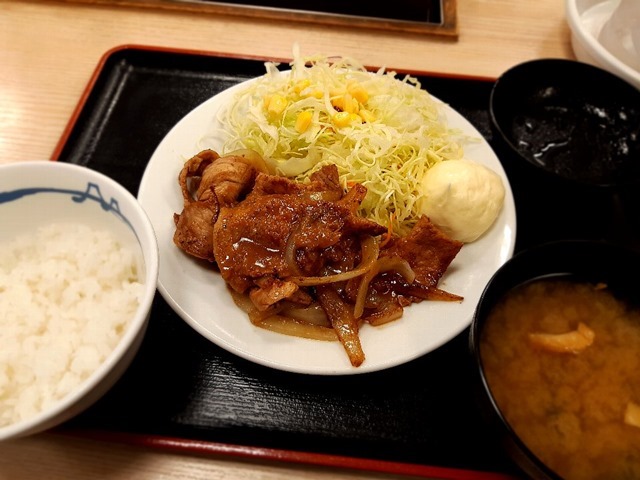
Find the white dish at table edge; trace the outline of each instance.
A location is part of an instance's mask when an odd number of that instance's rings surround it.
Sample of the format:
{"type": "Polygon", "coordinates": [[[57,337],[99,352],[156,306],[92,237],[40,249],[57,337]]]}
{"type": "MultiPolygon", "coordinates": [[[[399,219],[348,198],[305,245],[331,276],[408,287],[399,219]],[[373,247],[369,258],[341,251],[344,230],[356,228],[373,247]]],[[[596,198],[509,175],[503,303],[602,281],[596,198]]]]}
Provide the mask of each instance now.
{"type": "Polygon", "coordinates": [[[214,136],[217,113],[252,79],[229,88],[199,105],[179,121],[168,133],[155,150],[146,168],[139,187],[138,198],[151,220],[157,234],[160,253],[158,290],[170,306],[185,322],[210,341],[226,350],[255,363],[285,371],[310,374],[335,375],[360,374],[389,368],[408,362],[432,351],[452,339],[468,327],[481,293],[491,276],[514,253],[516,222],[513,194],[502,166],[492,149],[475,128],[456,111],[444,104],[448,125],[480,140],[465,146],[465,157],[489,167],[501,176],[505,186],[504,207],[491,229],[473,243],[465,244],[439,283],[440,288],[464,297],[463,303],[427,301],[406,308],[401,319],[379,327],[364,325],[359,334],[366,359],[360,367],[352,367],[340,342],[326,342],[287,336],[256,327],[249,321],[248,316],[235,305],[222,278],[213,266],[188,256],[173,243],[174,225],[173,214],[182,212],[183,200],[178,181],[178,175],[185,161],[207,147],[222,153],[222,139],[214,136]]]}

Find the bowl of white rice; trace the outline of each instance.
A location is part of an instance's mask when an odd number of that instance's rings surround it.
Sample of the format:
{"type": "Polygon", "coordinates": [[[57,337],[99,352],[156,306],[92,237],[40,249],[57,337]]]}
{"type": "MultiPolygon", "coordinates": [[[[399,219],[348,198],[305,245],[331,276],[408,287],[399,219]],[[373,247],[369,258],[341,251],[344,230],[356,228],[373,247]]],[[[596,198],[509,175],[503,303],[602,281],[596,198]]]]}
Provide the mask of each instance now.
{"type": "Polygon", "coordinates": [[[155,233],[145,212],[133,194],[109,177],[83,166],[51,161],[26,161],[0,165],[0,440],[25,436],[57,426],[86,409],[106,393],[124,373],[137,353],[147,328],[158,275],[158,248],[155,233]]]}

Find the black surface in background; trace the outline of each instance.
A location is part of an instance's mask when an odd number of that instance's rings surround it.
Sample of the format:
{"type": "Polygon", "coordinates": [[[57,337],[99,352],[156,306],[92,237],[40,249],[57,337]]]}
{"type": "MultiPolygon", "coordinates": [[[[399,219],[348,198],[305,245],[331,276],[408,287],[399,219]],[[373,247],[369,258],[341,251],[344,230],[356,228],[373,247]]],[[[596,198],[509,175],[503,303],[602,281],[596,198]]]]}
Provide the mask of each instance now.
{"type": "MultiPolygon", "coordinates": [[[[428,355],[386,371],[350,376],[329,377],[300,375],[268,369],[236,357],[203,338],[176,315],[158,293],[154,303],[148,333],[133,364],[118,384],[97,404],[67,424],[71,428],[147,433],[210,441],[363,457],[439,466],[513,473],[514,469],[484,425],[473,398],[471,372],[467,354],[467,331],[428,355]]],[[[163,137],[189,111],[213,95],[241,81],[265,73],[261,61],[169,53],[132,49],[117,51],[110,56],[58,160],[82,164],[113,177],[135,195],[148,160],[163,137]]],[[[487,108],[492,82],[424,76],[420,77],[423,87],[461,113],[486,137],[501,158],[514,189],[518,214],[517,250],[532,243],[561,236],[601,236],[602,228],[580,223],[578,217],[567,220],[556,199],[544,201],[549,192],[510,167],[507,156],[492,137],[487,108]]]]}
{"type": "Polygon", "coordinates": [[[348,2],[333,0],[321,0],[308,4],[292,0],[254,0],[250,2],[239,0],[228,0],[224,1],[210,0],[196,0],[201,3],[224,3],[252,7],[262,7],[291,10],[295,11],[345,15],[359,17],[418,22],[422,22],[430,24],[439,24],[443,22],[441,0],[400,0],[393,2],[348,2]]]}

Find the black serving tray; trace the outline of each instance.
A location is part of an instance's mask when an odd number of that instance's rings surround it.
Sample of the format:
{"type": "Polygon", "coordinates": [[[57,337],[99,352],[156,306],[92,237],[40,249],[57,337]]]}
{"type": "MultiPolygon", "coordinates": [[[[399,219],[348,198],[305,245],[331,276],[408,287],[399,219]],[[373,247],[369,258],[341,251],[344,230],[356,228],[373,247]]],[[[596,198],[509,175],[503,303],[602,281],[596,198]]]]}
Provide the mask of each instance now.
{"type": "MultiPolygon", "coordinates": [[[[58,429],[62,432],[206,452],[233,452],[240,455],[403,473],[434,478],[503,478],[520,475],[485,426],[473,398],[466,331],[438,349],[411,362],[385,371],[349,376],[311,376],[278,371],[243,360],[206,340],[179,318],[158,294],[152,309],[148,333],[134,362],[121,380],[96,405],[58,429]]],[[[264,73],[264,61],[278,59],[240,58],[223,54],[170,50],[141,46],[122,46],[104,54],[53,155],[54,160],[85,165],[114,178],[135,195],[149,158],[168,130],[196,106],[229,86],[264,73]]],[[[423,87],[465,116],[491,144],[506,168],[515,197],[518,217],[516,250],[537,242],[565,236],[600,237],[610,231],[583,221],[572,201],[547,200],[545,185],[531,185],[511,164],[501,145],[494,139],[487,109],[493,79],[444,76],[426,72],[406,72],[419,77],[423,87]]],[[[610,202],[605,202],[607,210],[601,215],[609,216],[610,202]]]]}

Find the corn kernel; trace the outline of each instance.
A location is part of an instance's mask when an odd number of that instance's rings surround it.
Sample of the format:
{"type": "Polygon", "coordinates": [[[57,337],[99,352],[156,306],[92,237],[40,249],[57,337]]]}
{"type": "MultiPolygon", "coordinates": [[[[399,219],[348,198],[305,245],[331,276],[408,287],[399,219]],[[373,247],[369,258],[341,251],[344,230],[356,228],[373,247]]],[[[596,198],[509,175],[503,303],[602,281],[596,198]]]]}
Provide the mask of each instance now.
{"type": "Polygon", "coordinates": [[[317,89],[313,89],[315,90],[308,91],[303,94],[304,97],[312,97],[318,99],[319,99],[323,98],[324,94],[323,90],[317,89]]]}
{"type": "Polygon", "coordinates": [[[350,113],[357,113],[359,109],[359,105],[356,99],[353,98],[350,94],[346,93],[343,98],[345,99],[343,100],[344,106],[344,111],[346,111],[350,113]]]}
{"type": "Polygon", "coordinates": [[[375,115],[370,111],[365,109],[360,109],[358,113],[361,118],[364,122],[369,123],[374,122],[376,119],[375,115]]]}
{"type": "Polygon", "coordinates": [[[312,111],[302,111],[298,116],[295,124],[295,128],[298,133],[304,133],[309,127],[311,123],[312,117],[312,111]]]}
{"type": "Polygon", "coordinates": [[[357,101],[352,96],[347,93],[347,94],[334,98],[331,102],[334,107],[335,108],[341,111],[351,113],[357,113],[359,109],[359,105],[357,101]]]}
{"type": "Polygon", "coordinates": [[[279,115],[283,112],[287,105],[287,102],[285,98],[277,94],[272,96],[269,100],[267,109],[269,113],[275,115],[279,115]]]}
{"type": "Polygon", "coordinates": [[[332,106],[336,109],[340,111],[345,111],[344,97],[342,96],[338,96],[340,97],[333,98],[331,101],[332,106]]]}
{"type": "Polygon", "coordinates": [[[364,104],[368,101],[369,97],[368,93],[361,85],[357,84],[350,84],[348,90],[352,97],[357,100],[360,104],[364,104]]]}
{"type": "Polygon", "coordinates": [[[334,125],[340,128],[348,126],[354,123],[361,123],[362,121],[361,117],[355,113],[343,112],[339,112],[333,116],[333,121],[334,125]]]}
{"type": "Polygon", "coordinates": [[[299,94],[305,89],[310,86],[310,80],[306,79],[302,79],[304,80],[299,80],[294,86],[294,91],[299,94]]]}
{"type": "Polygon", "coordinates": [[[345,111],[347,111],[350,113],[358,113],[360,107],[358,101],[353,97],[349,94],[345,94],[345,111]]]}
{"type": "Polygon", "coordinates": [[[333,117],[333,122],[335,126],[340,127],[344,127],[349,125],[350,123],[350,114],[347,112],[337,112],[333,117]]]}
{"type": "Polygon", "coordinates": [[[362,119],[358,114],[354,113],[349,113],[349,118],[350,124],[356,123],[360,124],[362,123],[362,119]]]}

